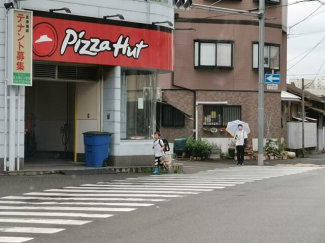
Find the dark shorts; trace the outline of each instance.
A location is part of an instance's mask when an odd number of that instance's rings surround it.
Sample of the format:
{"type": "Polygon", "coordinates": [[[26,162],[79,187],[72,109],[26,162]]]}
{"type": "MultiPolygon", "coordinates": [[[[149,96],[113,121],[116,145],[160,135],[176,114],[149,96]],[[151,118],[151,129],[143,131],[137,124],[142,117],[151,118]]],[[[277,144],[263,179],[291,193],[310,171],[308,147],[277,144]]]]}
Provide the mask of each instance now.
{"type": "Polygon", "coordinates": [[[157,166],[159,166],[161,165],[161,162],[162,156],[158,157],[155,157],[155,165],[157,161],[158,164],[157,166]]]}

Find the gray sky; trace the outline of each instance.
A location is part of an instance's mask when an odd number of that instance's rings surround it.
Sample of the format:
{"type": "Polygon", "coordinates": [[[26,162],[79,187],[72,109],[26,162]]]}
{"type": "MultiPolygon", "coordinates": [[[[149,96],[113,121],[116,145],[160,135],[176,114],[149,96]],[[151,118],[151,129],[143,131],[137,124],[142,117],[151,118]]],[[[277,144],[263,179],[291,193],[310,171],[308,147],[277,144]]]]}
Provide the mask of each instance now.
{"type": "MultiPolygon", "coordinates": [[[[288,77],[291,78],[302,77],[314,79],[317,73],[325,59],[325,6],[318,2],[307,2],[305,3],[300,3],[289,6],[288,13],[288,28],[289,33],[288,46],[288,69],[305,56],[308,52],[311,49],[324,38],[323,42],[316,47],[312,52],[299,63],[288,71],[288,77]],[[319,8],[311,17],[297,25],[293,26],[305,18],[317,9],[319,8]],[[313,34],[309,32],[320,32],[313,34]],[[307,34],[305,35],[296,35],[298,34],[307,34]],[[304,54],[298,57],[297,57],[299,54],[304,54]],[[291,60],[296,57],[297,59],[291,60]]],[[[318,77],[325,77],[325,63],[322,68],[318,77]]],[[[289,0],[289,3],[293,3],[300,0],[289,0]]]]}

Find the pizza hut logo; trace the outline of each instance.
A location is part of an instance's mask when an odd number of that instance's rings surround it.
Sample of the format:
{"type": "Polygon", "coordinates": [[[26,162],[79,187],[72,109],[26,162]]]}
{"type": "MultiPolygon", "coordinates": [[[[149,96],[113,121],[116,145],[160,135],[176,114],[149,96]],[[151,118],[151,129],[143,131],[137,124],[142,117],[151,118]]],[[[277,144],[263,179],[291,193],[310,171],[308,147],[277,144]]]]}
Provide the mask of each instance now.
{"type": "Polygon", "coordinates": [[[52,56],[55,52],[58,46],[58,35],[56,30],[52,24],[43,22],[36,25],[33,30],[33,50],[34,54],[40,57],[48,57],[52,56]]]}
{"type": "Polygon", "coordinates": [[[100,53],[105,52],[112,52],[114,57],[116,58],[121,55],[129,58],[138,59],[140,57],[142,50],[150,46],[142,40],[133,46],[130,43],[130,37],[128,36],[125,37],[121,34],[116,41],[109,40],[105,39],[101,39],[93,37],[88,39],[85,38],[86,34],[85,30],[78,32],[73,29],[69,28],[65,31],[65,36],[62,43],[60,53],[63,57],[68,47],[72,47],[75,53],[81,55],[96,56],[100,53]]]}

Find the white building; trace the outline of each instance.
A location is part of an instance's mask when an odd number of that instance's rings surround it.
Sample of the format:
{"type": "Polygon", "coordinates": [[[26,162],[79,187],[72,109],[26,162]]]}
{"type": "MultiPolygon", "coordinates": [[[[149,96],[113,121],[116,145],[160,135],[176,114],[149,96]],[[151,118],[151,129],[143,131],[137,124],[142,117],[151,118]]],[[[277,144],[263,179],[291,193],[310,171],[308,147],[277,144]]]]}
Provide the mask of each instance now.
{"type": "MultiPolygon", "coordinates": [[[[116,0],[104,1],[66,0],[60,1],[38,0],[12,2],[14,9],[27,9],[33,12],[33,82],[31,87],[17,86],[7,86],[6,77],[8,58],[5,54],[9,43],[13,42],[12,36],[7,38],[5,19],[8,13],[14,10],[7,4],[8,10],[3,5],[9,1],[0,0],[0,11],[0,170],[8,169],[15,170],[24,166],[25,154],[33,153],[33,129],[37,146],[37,151],[55,153],[65,152],[73,161],[84,161],[85,155],[83,140],[83,133],[89,131],[104,131],[113,133],[110,152],[110,165],[144,165],[152,162],[152,135],[156,127],[155,123],[156,75],[160,72],[171,72],[173,65],[173,26],[174,12],[171,0],[116,0]],[[55,11],[67,7],[72,13],[66,13],[67,9],[55,11]],[[14,126],[9,121],[17,120],[14,126]],[[17,109],[8,109],[11,105],[17,109]],[[30,123],[34,121],[36,126],[30,123]]],[[[26,26],[32,23],[24,20],[26,26]]]]}

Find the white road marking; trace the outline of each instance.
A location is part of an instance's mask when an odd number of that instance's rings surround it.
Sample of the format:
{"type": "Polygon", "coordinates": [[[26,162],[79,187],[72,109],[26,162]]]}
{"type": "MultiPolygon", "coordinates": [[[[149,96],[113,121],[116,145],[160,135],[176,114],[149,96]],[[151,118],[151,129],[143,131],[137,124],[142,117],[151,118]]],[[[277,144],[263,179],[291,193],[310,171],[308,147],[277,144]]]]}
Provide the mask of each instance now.
{"type": "MultiPolygon", "coordinates": [[[[222,181],[226,182],[233,181],[239,182],[244,181],[250,181],[261,180],[265,179],[265,177],[251,178],[246,178],[239,180],[237,180],[233,178],[226,179],[214,178],[188,178],[184,177],[180,178],[170,178],[164,177],[166,178],[153,177],[155,178],[137,178],[133,180],[132,181],[132,182],[143,181],[163,181],[167,180],[186,181],[194,181],[213,182],[218,182],[222,181]]],[[[126,180],[129,181],[131,180],[126,180]]],[[[117,180],[116,182],[118,182],[117,180]]]]}
{"type": "Polygon", "coordinates": [[[24,195],[51,196],[60,196],[79,197],[154,197],[172,198],[176,198],[185,197],[181,195],[169,195],[149,194],[109,194],[111,193],[103,194],[90,194],[64,193],[57,193],[37,192],[31,192],[29,193],[25,193],[24,195]]]}
{"type": "Polygon", "coordinates": [[[49,212],[20,212],[14,211],[16,212],[8,211],[0,211],[0,216],[37,216],[56,217],[69,217],[88,218],[106,218],[114,216],[115,215],[109,214],[98,214],[78,213],[69,213],[49,212]]]}
{"type": "MultiPolygon", "coordinates": [[[[231,185],[242,184],[249,183],[247,182],[233,183],[229,182],[227,183],[211,182],[193,181],[177,181],[173,180],[165,181],[160,181],[156,180],[158,181],[138,181],[134,183],[131,184],[134,185],[141,185],[145,184],[150,185],[207,185],[224,186],[231,185]]],[[[120,183],[118,184],[122,185],[125,183],[120,183]]]]}
{"type": "Polygon", "coordinates": [[[115,187],[119,187],[124,189],[129,188],[127,189],[140,188],[160,188],[167,188],[165,187],[175,190],[174,188],[180,188],[180,190],[185,189],[191,190],[195,189],[202,190],[210,190],[208,191],[215,189],[220,189],[220,187],[216,186],[197,186],[179,185],[171,185],[165,186],[165,184],[163,185],[162,186],[160,182],[160,185],[155,185],[147,184],[149,185],[143,184],[138,184],[126,185],[122,184],[106,185],[96,185],[104,188],[115,187]],[[128,187],[125,187],[126,186],[128,187]]]}
{"type": "Polygon", "coordinates": [[[0,242],[3,243],[20,243],[29,241],[34,239],[35,238],[19,237],[7,237],[3,236],[5,237],[0,237],[0,242]]]}
{"type": "Polygon", "coordinates": [[[52,234],[60,232],[65,230],[66,229],[58,228],[45,228],[27,227],[14,227],[4,226],[0,226],[0,232],[13,233],[28,233],[45,234],[52,234]]]}
{"type": "MultiPolygon", "coordinates": [[[[168,186],[170,185],[177,186],[175,185],[180,186],[178,185],[185,186],[214,186],[218,187],[214,189],[222,189],[226,186],[231,186],[236,184],[226,184],[208,183],[200,183],[182,182],[177,182],[173,183],[169,182],[162,182],[164,183],[158,182],[143,182],[141,183],[135,183],[132,185],[161,185],[168,186]]],[[[124,184],[119,184],[122,185],[124,184]]],[[[245,184],[244,182],[243,184],[245,184]]]]}
{"type": "Polygon", "coordinates": [[[38,224],[48,224],[67,225],[82,225],[93,222],[91,221],[78,220],[62,219],[45,219],[27,218],[0,218],[0,222],[5,223],[19,223],[38,224]]]}
{"type": "Polygon", "coordinates": [[[98,193],[96,192],[102,193],[106,192],[111,193],[146,193],[150,194],[152,193],[167,194],[191,194],[196,195],[194,194],[199,194],[199,192],[192,192],[174,191],[160,191],[156,190],[152,191],[133,191],[115,190],[106,190],[108,191],[100,190],[85,190],[79,189],[81,190],[65,189],[49,189],[43,191],[50,192],[71,192],[90,193],[98,193]]]}
{"type": "Polygon", "coordinates": [[[125,187],[117,186],[113,186],[116,188],[104,187],[84,187],[80,186],[82,187],[64,187],[64,189],[79,189],[81,190],[86,189],[105,190],[116,190],[116,189],[125,191],[128,190],[155,190],[159,191],[164,190],[171,191],[169,190],[178,191],[194,191],[205,192],[214,191],[211,189],[206,189],[188,188],[169,187],[163,186],[165,187],[160,186],[160,187],[158,186],[150,188],[142,187],[136,186],[138,187],[128,187],[130,186],[125,187]]]}
{"type": "Polygon", "coordinates": [[[50,207],[32,206],[0,206],[0,210],[45,210],[64,211],[94,211],[113,212],[128,212],[136,210],[136,208],[110,208],[90,207],[50,207]]]}
{"type": "Polygon", "coordinates": [[[0,204],[19,204],[38,205],[84,205],[103,206],[120,206],[139,207],[143,207],[152,206],[155,204],[137,203],[108,203],[88,202],[37,202],[17,201],[0,201],[0,204]]]}
{"type": "Polygon", "coordinates": [[[41,197],[21,196],[8,196],[6,197],[2,197],[2,199],[19,200],[41,200],[60,201],[123,201],[142,202],[160,202],[169,201],[169,199],[157,199],[137,198],[101,198],[95,197],[91,198],[75,197],[41,197]]]}

